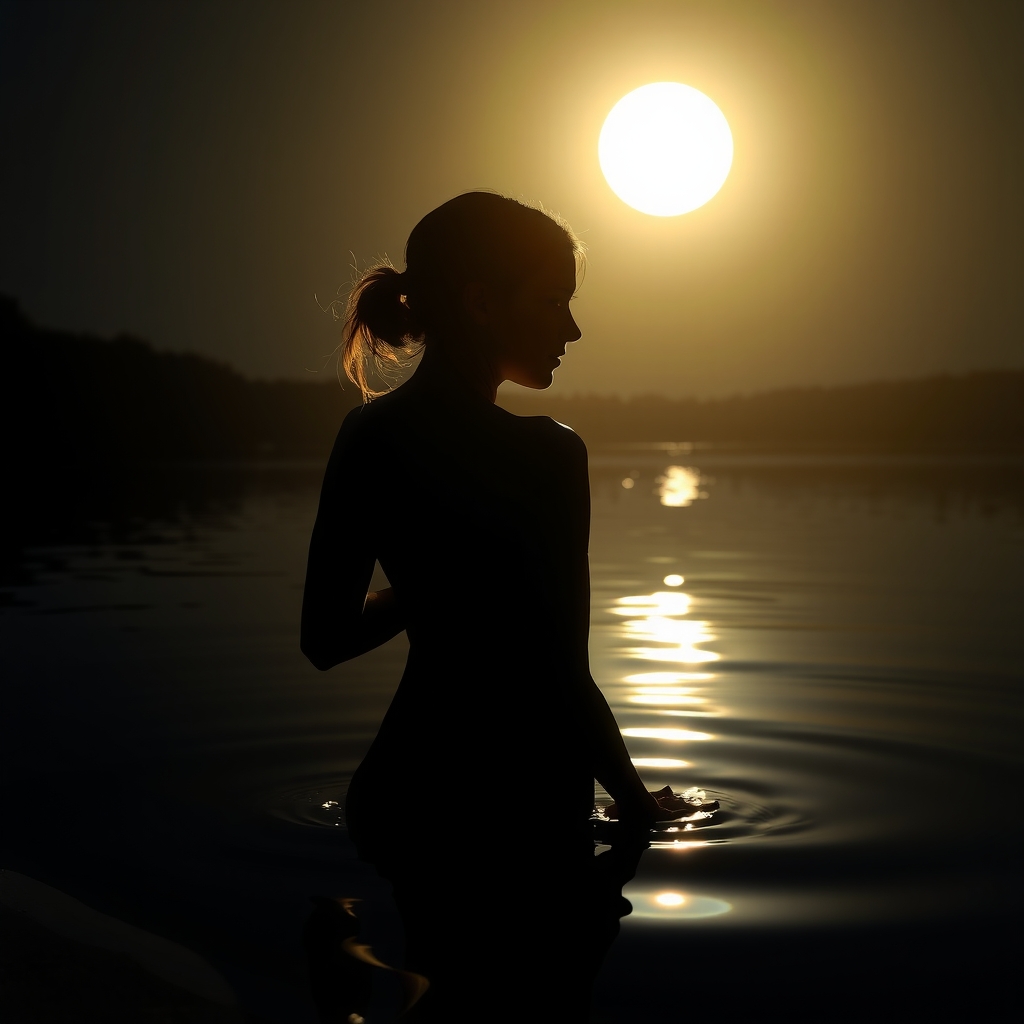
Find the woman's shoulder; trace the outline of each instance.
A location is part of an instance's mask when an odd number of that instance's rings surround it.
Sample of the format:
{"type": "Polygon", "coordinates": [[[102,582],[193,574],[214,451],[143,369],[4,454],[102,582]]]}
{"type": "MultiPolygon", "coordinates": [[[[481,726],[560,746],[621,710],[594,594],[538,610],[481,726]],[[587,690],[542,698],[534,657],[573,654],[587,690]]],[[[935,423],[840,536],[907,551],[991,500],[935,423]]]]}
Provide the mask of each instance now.
{"type": "Polygon", "coordinates": [[[509,445],[531,459],[541,458],[564,467],[573,466],[585,469],[588,461],[587,445],[572,428],[548,416],[517,416],[500,407],[482,401],[462,410],[434,402],[424,403],[414,390],[400,387],[350,411],[344,419],[338,438],[338,447],[350,451],[375,452],[379,455],[396,447],[404,449],[411,445],[421,451],[431,451],[433,439],[451,453],[451,447],[474,449],[496,445],[495,452],[509,445]]]}
{"type": "Polygon", "coordinates": [[[379,456],[381,444],[387,445],[388,436],[396,433],[394,417],[387,412],[387,406],[383,398],[369,403],[362,403],[349,410],[343,419],[335,440],[329,465],[349,463],[353,460],[373,459],[379,456]]]}
{"type": "Polygon", "coordinates": [[[545,415],[519,416],[500,410],[517,429],[555,455],[571,461],[586,463],[588,458],[587,447],[582,438],[569,426],[545,415]]]}
{"type": "Polygon", "coordinates": [[[587,455],[587,448],[585,443],[578,433],[570,426],[547,416],[535,417],[545,422],[543,428],[546,434],[559,449],[574,456],[586,459],[587,455]]]}
{"type": "Polygon", "coordinates": [[[403,418],[404,407],[407,403],[396,401],[399,389],[353,407],[345,416],[341,426],[341,433],[354,438],[367,438],[386,430],[390,425],[403,418]]]}

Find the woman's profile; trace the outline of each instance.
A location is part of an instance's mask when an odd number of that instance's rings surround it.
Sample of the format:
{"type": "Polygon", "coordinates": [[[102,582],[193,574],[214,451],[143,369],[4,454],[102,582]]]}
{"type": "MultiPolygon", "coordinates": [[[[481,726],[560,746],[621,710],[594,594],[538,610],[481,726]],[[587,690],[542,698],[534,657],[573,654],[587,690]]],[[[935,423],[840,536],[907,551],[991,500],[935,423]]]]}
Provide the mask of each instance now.
{"type": "Polygon", "coordinates": [[[621,913],[621,897],[597,877],[591,828],[595,778],[614,797],[619,817],[641,835],[652,822],[685,813],[676,802],[650,795],[631,763],[615,720],[589,670],[589,484],[586,446],[574,432],[546,417],[516,417],[493,404],[503,380],[538,389],[547,388],[568,346],[582,336],[570,310],[582,258],[582,246],[567,226],[543,211],[491,192],[468,192],[425,215],[409,236],[404,273],[384,264],[365,273],[348,298],[342,364],[368,400],[345,419],[328,465],[310,550],[302,620],[302,649],[315,666],[324,670],[408,632],[408,666],[376,738],[351,782],[345,814],[360,856],[391,881],[406,930],[406,968],[429,978],[431,989],[415,1012],[422,1020],[586,1020],[590,983],[621,913]],[[371,360],[392,361],[418,344],[423,356],[410,380],[381,396],[369,391],[365,369],[371,360]],[[377,561],[392,587],[367,593],[377,561]]]}

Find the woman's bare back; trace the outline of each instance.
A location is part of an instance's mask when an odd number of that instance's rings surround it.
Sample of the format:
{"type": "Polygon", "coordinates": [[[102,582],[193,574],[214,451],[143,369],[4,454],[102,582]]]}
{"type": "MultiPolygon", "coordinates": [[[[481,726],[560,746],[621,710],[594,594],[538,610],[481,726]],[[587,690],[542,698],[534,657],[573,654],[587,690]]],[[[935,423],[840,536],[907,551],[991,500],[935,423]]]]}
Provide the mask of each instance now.
{"type": "Polygon", "coordinates": [[[442,778],[456,784],[467,799],[485,800],[496,791],[519,794],[545,817],[540,787],[552,789],[552,817],[585,819],[592,808],[594,766],[578,741],[579,707],[573,698],[583,676],[589,679],[586,648],[589,611],[587,564],[589,501],[585,447],[573,432],[545,417],[519,418],[463,391],[418,385],[415,378],[394,393],[348,415],[327,471],[309,562],[323,573],[322,585],[364,595],[376,560],[392,584],[410,642],[408,667],[358,781],[364,787],[413,789],[414,779],[442,778]]]}

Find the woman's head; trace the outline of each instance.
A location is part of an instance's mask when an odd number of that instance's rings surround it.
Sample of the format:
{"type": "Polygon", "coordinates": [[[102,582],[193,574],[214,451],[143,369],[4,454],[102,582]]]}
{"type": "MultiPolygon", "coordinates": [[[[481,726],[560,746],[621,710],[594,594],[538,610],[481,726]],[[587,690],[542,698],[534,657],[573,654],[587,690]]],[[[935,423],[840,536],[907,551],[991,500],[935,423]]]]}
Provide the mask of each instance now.
{"type": "Polygon", "coordinates": [[[342,356],[344,370],[369,398],[375,394],[367,385],[365,368],[368,361],[396,364],[401,353],[420,343],[445,349],[451,360],[485,365],[489,375],[534,387],[547,387],[565,345],[581,336],[568,310],[584,249],[567,225],[544,211],[491,192],[471,192],[455,197],[426,215],[411,232],[406,248],[406,270],[400,274],[387,262],[368,270],[354,287],[347,304],[342,356]]]}

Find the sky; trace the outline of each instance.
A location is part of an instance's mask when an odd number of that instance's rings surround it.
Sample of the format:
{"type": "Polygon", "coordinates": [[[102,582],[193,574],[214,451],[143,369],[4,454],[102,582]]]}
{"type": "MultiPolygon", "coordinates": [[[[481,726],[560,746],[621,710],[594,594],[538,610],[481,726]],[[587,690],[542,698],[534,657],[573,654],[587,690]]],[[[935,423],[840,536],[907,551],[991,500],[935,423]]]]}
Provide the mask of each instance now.
{"type": "Polygon", "coordinates": [[[256,377],[318,379],[338,341],[338,327],[322,308],[351,282],[353,270],[386,253],[400,266],[407,234],[423,214],[463,190],[486,187],[539,202],[565,216],[588,246],[588,267],[574,307],[583,336],[559,369],[553,391],[709,397],[790,385],[832,384],[1024,365],[1024,5],[1014,0],[650,0],[374,0],[370,2],[0,2],[0,116],[6,153],[0,164],[0,287],[40,324],[107,335],[128,332],[167,350],[202,352],[256,377]],[[729,120],[736,148],[731,176],[710,203],[682,217],[656,218],[630,209],[609,190],[597,162],[597,137],[608,110],[628,91],[653,81],[681,81],[710,95],[729,120]]]}

